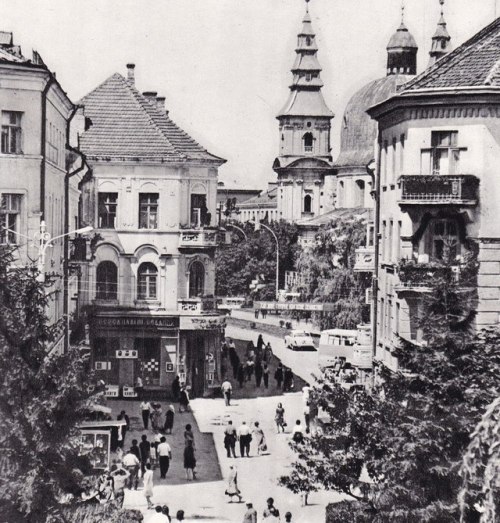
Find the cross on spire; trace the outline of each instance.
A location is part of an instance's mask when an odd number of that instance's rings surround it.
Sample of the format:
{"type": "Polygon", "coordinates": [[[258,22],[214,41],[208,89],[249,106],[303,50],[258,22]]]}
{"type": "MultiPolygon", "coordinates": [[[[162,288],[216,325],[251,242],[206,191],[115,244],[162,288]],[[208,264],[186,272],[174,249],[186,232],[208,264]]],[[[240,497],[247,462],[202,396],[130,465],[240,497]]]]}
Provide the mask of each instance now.
{"type": "Polygon", "coordinates": [[[405,0],[401,0],[401,24],[404,25],[404,21],[405,5],[405,0]]]}
{"type": "Polygon", "coordinates": [[[308,7],[309,7],[308,5],[310,0],[305,0],[306,4],[306,13],[307,13],[309,12],[308,7]]]}

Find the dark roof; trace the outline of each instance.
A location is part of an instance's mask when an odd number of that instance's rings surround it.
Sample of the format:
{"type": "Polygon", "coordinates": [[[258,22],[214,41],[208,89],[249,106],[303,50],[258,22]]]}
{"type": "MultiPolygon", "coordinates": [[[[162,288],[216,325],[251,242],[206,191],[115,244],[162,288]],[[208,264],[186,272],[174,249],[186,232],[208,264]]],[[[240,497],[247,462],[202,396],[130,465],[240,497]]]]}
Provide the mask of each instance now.
{"type": "Polygon", "coordinates": [[[226,161],[211,154],[172,121],[164,110],[159,109],[155,102],[151,102],[136,89],[133,84],[119,74],[115,73],[80,101],[84,108],[84,115],[91,120],[92,126],[81,135],[80,148],[89,158],[130,159],[140,158],[166,162],[183,162],[188,160],[209,161],[220,164],[226,161]]]}
{"type": "Polygon", "coordinates": [[[268,191],[264,191],[260,194],[241,203],[237,204],[238,208],[252,208],[262,206],[277,206],[277,199],[276,201],[278,187],[274,187],[268,191]]]}
{"type": "Polygon", "coordinates": [[[387,46],[387,50],[391,49],[404,48],[409,48],[418,49],[417,44],[412,34],[408,30],[404,23],[402,22],[398,29],[392,36],[387,46]]]}
{"type": "Polygon", "coordinates": [[[333,167],[345,167],[352,166],[363,167],[374,157],[374,145],[377,133],[377,124],[366,112],[368,108],[381,102],[396,92],[397,86],[406,81],[409,77],[405,75],[390,75],[370,82],[353,95],[347,105],[341,130],[341,139],[339,155],[333,167]]]}
{"type": "Polygon", "coordinates": [[[493,85],[500,86],[500,18],[496,19],[459,47],[441,59],[435,64],[402,87],[401,91],[405,92],[421,89],[432,89],[462,87],[472,87],[493,85]]]}

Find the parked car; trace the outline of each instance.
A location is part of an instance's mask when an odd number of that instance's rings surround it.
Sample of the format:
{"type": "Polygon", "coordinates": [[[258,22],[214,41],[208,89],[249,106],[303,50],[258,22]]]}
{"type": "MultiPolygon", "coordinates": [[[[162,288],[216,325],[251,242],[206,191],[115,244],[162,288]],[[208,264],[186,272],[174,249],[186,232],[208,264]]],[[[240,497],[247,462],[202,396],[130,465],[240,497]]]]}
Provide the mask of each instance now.
{"type": "Polygon", "coordinates": [[[290,334],[286,335],[284,339],[286,347],[292,350],[315,351],[317,350],[314,344],[314,341],[310,333],[300,330],[292,330],[290,334]]]}

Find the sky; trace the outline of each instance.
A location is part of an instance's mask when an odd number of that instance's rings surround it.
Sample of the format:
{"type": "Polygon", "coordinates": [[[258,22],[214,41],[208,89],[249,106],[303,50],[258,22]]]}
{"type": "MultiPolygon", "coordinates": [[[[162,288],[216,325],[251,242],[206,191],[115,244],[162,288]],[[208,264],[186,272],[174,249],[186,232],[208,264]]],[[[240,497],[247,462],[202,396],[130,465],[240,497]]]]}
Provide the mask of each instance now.
{"type": "MultiPolygon", "coordinates": [[[[276,177],[271,167],[278,150],[278,123],[275,116],[287,100],[296,39],[305,10],[305,0],[0,0],[0,30],[13,31],[15,41],[28,57],[35,48],[75,102],[117,71],[126,76],[126,63],[136,63],[136,85],[140,91],[153,90],[164,96],[172,119],[211,152],[226,159],[227,163],[219,169],[219,178],[228,186],[263,188],[276,177]]],[[[401,0],[311,0],[309,7],[319,47],[318,57],[322,66],[323,92],[326,102],[336,115],[332,125],[332,153],[335,158],[338,153],[342,115],[350,96],[369,81],[385,75],[386,43],[401,21],[401,0]]],[[[496,0],[445,0],[445,15],[454,48],[500,15],[500,2],[496,0]]],[[[431,41],[439,16],[439,0],[405,0],[405,23],[419,44],[418,72],[426,68],[431,41]]]]}

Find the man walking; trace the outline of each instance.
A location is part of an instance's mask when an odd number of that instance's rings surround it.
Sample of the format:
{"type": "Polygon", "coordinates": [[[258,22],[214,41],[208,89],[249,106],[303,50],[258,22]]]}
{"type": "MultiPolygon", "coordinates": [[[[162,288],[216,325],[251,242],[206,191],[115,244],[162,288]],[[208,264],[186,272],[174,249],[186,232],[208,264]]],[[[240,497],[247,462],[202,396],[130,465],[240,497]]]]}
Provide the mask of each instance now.
{"type": "Polygon", "coordinates": [[[151,413],[151,405],[149,401],[142,401],[140,405],[140,409],[143,422],[144,429],[147,430],[149,425],[149,421],[151,413]]]}
{"type": "Polygon", "coordinates": [[[226,449],[228,459],[231,457],[236,458],[235,452],[235,448],[237,437],[236,429],[233,425],[230,419],[227,426],[224,431],[224,445],[226,449]]]}
{"type": "Polygon", "coordinates": [[[252,438],[250,430],[245,421],[243,421],[241,426],[238,429],[237,433],[240,446],[240,453],[241,457],[245,457],[249,457],[251,438],[252,438]]]}
{"type": "Polygon", "coordinates": [[[131,450],[123,457],[122,462],[124,466],[129,474],[128,483],[128,487],[131,491],[133,487],[137,491],[138,483],[138,473],[140,465],[140,462],[137,456],[131,450]]]}
{"type": "Polygon", "coordinates": [[[144,475],[147,462],[150,463],[151,449],[151,443],[147,439],[147,435],[142,435],[141,439],[141,443],[139,445],[140,455],[141,467],[141,471],[143,475],[144,475]]]}
{"type": "Polygon", "coordinates": [[[277,388],[280,389],[282,384],[284,375],[283,371],[283,367],[281,363],[279,363],[278,367],[277,367],[274,375],[275,381],[276,379],[277,388]]]}
{"type": "Polygon", "coordinates": [[[251,502],[247,502],[246,505],[247,506],[247,510],[244,516],[243,521],[242,523],[257,523],[257,511],[253,508],[253,504],[251,502]]]}
{"type": "Polygon", "coordinates": [[[224,396],[226,406],[230,406],[230,403],[232,391],[232,386],[229,380],[226,379],[222,384],[221,388],[224,396]]]}
{"type": "Polygon", "coordinates": [[[271,523],[272,522],[279,522],[279,519],[280,515],[279,511],[274,505],[274,499],[271,497],[267,499],[267,508],[264,510],[263,515],[263,519],[267,522],[271,523]]]}
{"type": "Polygon", "coordinates": [[[160,438],[160,443],[157,448],[157,452],[159,460],[160,470],[160,478],[165,479],[169,468],[170,460],[172,456],[171,449],[170,445],[166,442],[166,438],[164,436],[160,438]]]}

